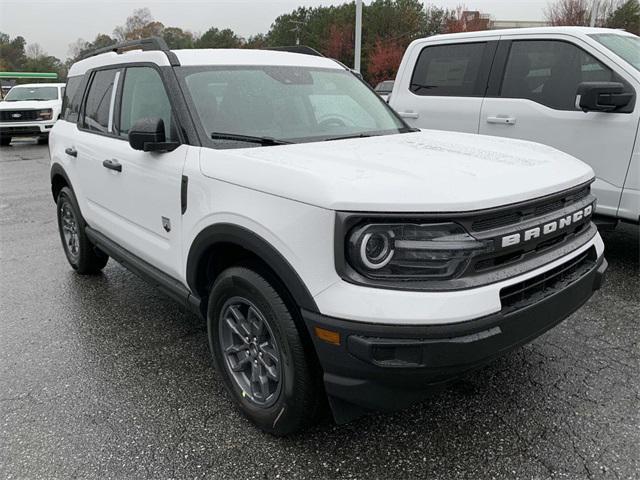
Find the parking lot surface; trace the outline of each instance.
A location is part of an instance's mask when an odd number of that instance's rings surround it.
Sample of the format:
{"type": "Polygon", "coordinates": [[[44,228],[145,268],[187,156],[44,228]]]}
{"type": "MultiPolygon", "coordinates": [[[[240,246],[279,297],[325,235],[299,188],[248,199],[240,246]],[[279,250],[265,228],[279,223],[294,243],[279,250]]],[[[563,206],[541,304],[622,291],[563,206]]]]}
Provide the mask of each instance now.
{"type": "Polygon", "coordinates": [[[50,190],[48,148],[24,142],[0,150],[0,478],[278,478],[449,479],[640,478],[640,348],[639,235],[637,226],[621,225],[615,232],[603,233],[610,266],[605,285],[580,311],[533,343],[468,376],[426,402],[397,413],[375,415],[339,427],[327,421],[306,432],[281,440],[259,432],[235,410],[210,362],[205,323],[111,260],[101,276],[81,277],[71,271],[61,249],[50,190]]]}

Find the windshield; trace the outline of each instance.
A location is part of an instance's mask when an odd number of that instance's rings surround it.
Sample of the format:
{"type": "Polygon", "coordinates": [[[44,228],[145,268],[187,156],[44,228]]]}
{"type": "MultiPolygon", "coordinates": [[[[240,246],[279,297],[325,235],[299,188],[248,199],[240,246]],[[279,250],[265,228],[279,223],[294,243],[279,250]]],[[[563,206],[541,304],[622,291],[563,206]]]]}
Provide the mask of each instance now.
{"type": "Polygon", "coordinates": [[[592,34],[590,36],[630,64],[636,69],[640,71],[640,37],[608,33],[606,34],[592,34]]]}
{"type": "Polygon", "coordinates": [[[217,148],[246,147],[251,142],[255,145],[274,145],[273,141],[299,143],[353,137],[393,134],[411,130],[387,106],[383,101],[352,74],[346,70],[271,66],[239,66],[235,67],[182,67],[181,73],[205,132],[217,148]],[[258,137],[269,141],[256,142],[258,137]],[[253,137],[242,140],[238,136],[253,137]]]}
{"type": "Polygon", "coordinates": [[[58,87],[34,87],[31,86],[27,87],[13,87],[6,96],[4,101],[18,101],[41,100],[54,100],[58,99],[58,87]]]}

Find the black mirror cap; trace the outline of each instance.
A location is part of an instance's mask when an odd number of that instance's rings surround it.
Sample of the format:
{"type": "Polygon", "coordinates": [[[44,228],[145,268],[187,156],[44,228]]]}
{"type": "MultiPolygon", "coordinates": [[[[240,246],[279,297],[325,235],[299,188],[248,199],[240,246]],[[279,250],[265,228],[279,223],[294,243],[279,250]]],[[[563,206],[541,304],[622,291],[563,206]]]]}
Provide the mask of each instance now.
{"type": "Polygon", "coordinates": [[[179,143],[166,141],[165,128],[163,119],[155,117],[147,117],[137,120],[130,130],[128,136],[130,146],[134,149],[149,152],[158,152],[171,151],[178,147],[179,143]]]}
{"type": "Polygon", "coordinates": [[[585,112],[591,111],[608,112],[618,111],[628,113],[628,109],[625,109],[632,101],[634,97],[633,93],[624,92],[625,88],[623,84],[618,82],[583,82],[578,85],[577,93],[579,100],[579,107],[585,112]]]}

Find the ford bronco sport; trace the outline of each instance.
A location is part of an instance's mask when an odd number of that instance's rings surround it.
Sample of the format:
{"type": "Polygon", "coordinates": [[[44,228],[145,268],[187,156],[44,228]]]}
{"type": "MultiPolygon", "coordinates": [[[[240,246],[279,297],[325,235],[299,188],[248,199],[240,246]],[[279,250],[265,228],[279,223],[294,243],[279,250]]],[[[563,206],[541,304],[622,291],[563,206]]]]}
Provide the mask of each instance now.
{"type": "Polygon", "coordinates": [[[168,50],[163,41],[153,38],[104,49],[74,64],[70,70],[62,117],[51,134],[51,182],[62,243],[69,263],[80,274],[98,273],[111,257],[206,319],[212,358],[228,390],[243,412],[263,430],[285,436],[309,423],[325,397],[336,421],[344,422],[367,412],[399,408],[423,398],[428,390],[539,336],[579,308],[600,285],[606,265],[601,238],[591,220],[595,198],[589,193],[594,171],[584,163],[549,147],[525,141],[410,128],[386,103],[348,69],[331,59],[282,51],[232,50],[168,50]]]}

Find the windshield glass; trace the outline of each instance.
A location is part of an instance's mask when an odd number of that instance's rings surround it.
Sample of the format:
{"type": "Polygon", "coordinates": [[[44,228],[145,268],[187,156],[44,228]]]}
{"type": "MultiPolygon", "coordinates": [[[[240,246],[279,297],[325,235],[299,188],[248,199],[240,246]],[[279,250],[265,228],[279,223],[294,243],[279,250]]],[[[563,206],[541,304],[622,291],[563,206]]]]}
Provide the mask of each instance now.
{"type": "Polygon", "coordinates": [[[608,34],[592,34],[590,36],[630,64],[636,69],[640,71],[640,37],[606,33],[608,34]]]}
{"type": "Polygon", "coordinates": [[[238,139],[237,135],[266,138],[271,141],[259,143],[253,138],[254,145],[273,144],[273,140],[298,143],[350,137],[393,134],[411,130],[387,107],[384,102],[351,73],[345,70],[298,67],[261,66],[221,67],[182,67],[181,73],[205,132],[217,148],[247,147],[249,142],[238,139]],[[221,133],[235,135],[235,138],[224,137],[221,133]]]}
{"type": "Polygon", "coordinates": [[[58,87],[34,87],[31,86],[27,87],[13,87],[6,96],[4,101],[18,101],[41,100],[54,100],[58,99],[58,87]]]}

